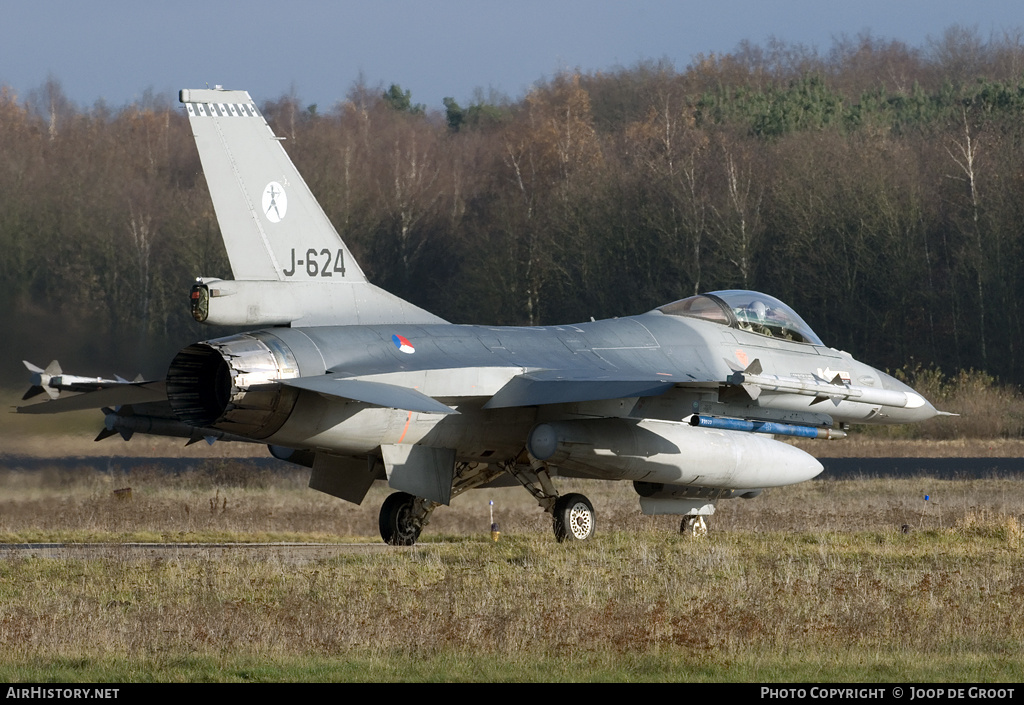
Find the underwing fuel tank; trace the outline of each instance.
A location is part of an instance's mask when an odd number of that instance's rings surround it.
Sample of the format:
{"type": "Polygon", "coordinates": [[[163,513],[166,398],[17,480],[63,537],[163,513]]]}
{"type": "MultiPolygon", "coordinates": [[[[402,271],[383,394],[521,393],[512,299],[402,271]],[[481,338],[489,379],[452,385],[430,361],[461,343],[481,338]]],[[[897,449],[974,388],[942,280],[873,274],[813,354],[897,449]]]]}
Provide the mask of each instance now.
{"type": "Polygon", "coordinates": [[[741,489],[775,487],[803,482],[818,475],[824,468],[816,459],[799,449],[766,437],[744,432],[691,426],[687,423],[647,419],[641,420],[609,418],[551,422],[536,425],[529,435],[527,446],[532,456],[553,465],[597,477],[679,485],[705,485],[726,489],[741,489]]]}

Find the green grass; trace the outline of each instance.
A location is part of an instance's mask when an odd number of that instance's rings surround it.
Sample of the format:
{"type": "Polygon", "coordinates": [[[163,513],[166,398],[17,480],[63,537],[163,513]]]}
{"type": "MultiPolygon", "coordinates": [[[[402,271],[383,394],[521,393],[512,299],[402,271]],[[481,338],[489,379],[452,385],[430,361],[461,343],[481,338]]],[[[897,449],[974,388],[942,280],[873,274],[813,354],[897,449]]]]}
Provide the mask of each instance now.
{"type": "Polygon", "coordinates": [[[74,683],[188,682],[193,683],[326,682],[487,682],[499,683],[596,682],[740,682],[817,683],[828,682],[1007,683],[1020,682],[1024,674],[1018,655],[999,651],[966,657],[958,653],[910,653],[888,654],[868,650],[852,649],[820,658],[804,653],[773,654],[751,653],[726,657],[673,650],[650,655],[600,655],[563,656],[556,654],[526,654],[515,657],[460,652],[430,653],[399,651],[388,654],[352,653],[337,657],[309,656],[259,660],[248,656],[192,656],[133,660],[77,658],[34,659],[23,663],[0,663],[0,679],[5,682],[74,683]]]}

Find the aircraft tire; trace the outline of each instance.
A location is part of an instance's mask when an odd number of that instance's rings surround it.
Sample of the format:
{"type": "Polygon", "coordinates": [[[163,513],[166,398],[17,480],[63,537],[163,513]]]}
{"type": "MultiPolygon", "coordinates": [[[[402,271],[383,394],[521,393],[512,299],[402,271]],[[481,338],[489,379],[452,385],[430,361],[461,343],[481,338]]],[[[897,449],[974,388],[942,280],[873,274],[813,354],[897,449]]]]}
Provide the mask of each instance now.
{"type": "Polygon", "coordinates": [[[412,495],[404,492],[396,492],[387,497],[382,506],[379,516],[379,527],[381,536],[386,544],[400,546],[410,546],[416,543],[421,529],[412,522],[412,515],[416,498],[412,495]]]}
{"type": "Polygon", "coordinates": [[[595,514],[592,503],[583,494],[571,493],[560,497],[555,504],[554,513],[554,533],[558,542],[587,540],[593,536],[595,524],[595,514]]]}
{"type": "Polygon", "coordinates": [[[692,515],[687,515],[682,518],[680,528],[680,533],[685,536],[692,538],[703,538],[707,536],[708,530],[705,520],[702,516],[692,515]]]}

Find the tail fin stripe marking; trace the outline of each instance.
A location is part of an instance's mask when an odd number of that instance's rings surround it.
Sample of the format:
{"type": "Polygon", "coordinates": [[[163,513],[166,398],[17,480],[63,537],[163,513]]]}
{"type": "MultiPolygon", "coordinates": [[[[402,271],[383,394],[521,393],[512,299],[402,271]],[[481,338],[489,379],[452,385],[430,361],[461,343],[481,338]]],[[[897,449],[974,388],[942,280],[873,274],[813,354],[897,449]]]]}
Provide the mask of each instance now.
{"type": "Polygon", "coordinates": [[[197,115],[204,117],[259,117],[259,113],[253,106],[244,104],[237,104],[187,103],[186,107],[190,116],[197,115]]]}

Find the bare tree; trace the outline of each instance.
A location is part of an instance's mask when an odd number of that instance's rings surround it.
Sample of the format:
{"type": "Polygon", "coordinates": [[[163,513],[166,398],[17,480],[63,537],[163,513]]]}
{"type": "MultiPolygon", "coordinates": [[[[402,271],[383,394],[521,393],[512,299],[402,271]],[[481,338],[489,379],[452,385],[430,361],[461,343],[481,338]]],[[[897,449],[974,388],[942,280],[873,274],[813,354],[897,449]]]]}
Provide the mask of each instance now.
{"type": "Polygon", "coordinates": [[[947,177],[964,182],[968,188],[968,200],[970,212],[970,231],[975,249],[974,256],[975,279],[977,294],[977,310],[981,359],[983,369],[987,364],[987,355],[985,317],[985,299],[983,267],[984,257],[984,244],[980,222],[980,212],[977,173],[977,163],[979,152],[979,141],[972,134],[965,107],[962,111],[963,129],[963,136],[961,140],[952,139],[952,147],[947,146],[946,151],[961,172],[947,177]]]}

